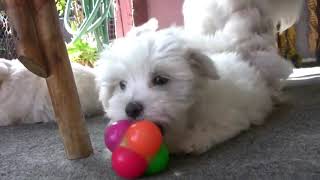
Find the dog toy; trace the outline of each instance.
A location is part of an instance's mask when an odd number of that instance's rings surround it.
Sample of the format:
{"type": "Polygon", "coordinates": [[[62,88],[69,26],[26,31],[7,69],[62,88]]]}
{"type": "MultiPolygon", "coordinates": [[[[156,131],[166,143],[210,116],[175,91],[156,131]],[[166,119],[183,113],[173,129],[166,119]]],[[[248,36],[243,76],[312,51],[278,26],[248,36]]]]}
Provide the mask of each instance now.
{"type": "Polygon", "coordinates": [[[159,127],[150,121],[146,120],[136,121],[138,122],[133,123],[129,120],[120,120],[106,127],[104,136],[105,142],[106,147],[112,152],[112,167],[116,174],[122,177],[130,179],[138,177],[144,175],[151,175],[163,171],[167,166],[169,159],[169,154],[167,148],[163,142],[163,138],[159,127]]]}

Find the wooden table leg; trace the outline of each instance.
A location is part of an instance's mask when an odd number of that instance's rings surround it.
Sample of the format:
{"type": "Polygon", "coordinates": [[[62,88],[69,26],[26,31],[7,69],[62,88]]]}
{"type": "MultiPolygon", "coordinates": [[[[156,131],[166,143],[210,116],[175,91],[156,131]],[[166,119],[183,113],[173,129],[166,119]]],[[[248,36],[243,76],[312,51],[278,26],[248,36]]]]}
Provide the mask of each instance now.
{"type": "MultiPolygon", "coordinates": [[[[59,127],[59,131],[63,141],[66,153],[68,159],[75,159],[87,157],[93,152],[89,135],[85,123],[84,117],[82,113],[79,99],[72,71],[65,44],[59,26],[58,16],[54,0],[6,0],[6,6],[7,10],[18,10],[29,11],[33,18],[34,23],[28,24],[36,29],[37,38],[40,46],[39,51],[44,55],[43,64],[47,64],[50,74],[50,76],[46,79],[57,121],[59,127]],[[25,9],[27,3],[29,3],[29,9],[25,9]],[[14,4],[8,8],[8,4],[14,4]],[[25,8],[21,8],[22,5],[25,8]]],[[[13,14],[11,13],[8,18],[12,21],[27,24],[31,22],[23,22],[26,18],[19,16],[15,16],[20,13],[13,14]]],[[[29,62],[34,64],[39,60],[28,58],[29,62]]],[[[18,39],[25,34],[17,30],[18,39]]],[[[19,46],[19,48],[23,48],[23,46],[19,46]]]]}

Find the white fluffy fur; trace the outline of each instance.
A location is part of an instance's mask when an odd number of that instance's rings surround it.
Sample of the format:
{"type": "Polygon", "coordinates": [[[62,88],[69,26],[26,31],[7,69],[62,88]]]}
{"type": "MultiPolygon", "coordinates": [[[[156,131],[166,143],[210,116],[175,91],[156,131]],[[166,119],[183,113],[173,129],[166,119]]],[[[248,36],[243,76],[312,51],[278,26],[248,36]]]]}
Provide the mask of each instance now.
{"type": "MultiPolygon", "coordinates": [[[[4,59],[0,59],[0,126],[24,123],[46,122],[55,120],[52,107],[45,80],[33,74],[29,71],[17,60],[8,61],[4,59]]],[[[92,69],[76,64],[72,64],[73,69],[83,111],[87,115],[95,114],[102,111],[102,108],[99,102],[95,82],[95,77],[92,69]]]]}
{"type": "Polygon", "coordinates": [[[145,34],[135,37],[129,37],[119,40],[108,50],[101,57],[98,65],[97,78],[100,88],[100,98],[111,122],[123,119],[130,119],[125,112],[126,105],[131,101],[139,101],[143,103],[145,108],[143,113],[138,119],[147,118],[165,126],[165,138],[171,152],[200,153],[205,152],[213,145],[232,137],[242,131],[249,128],[251,124],[261,124],[266,116],[272,109],[271,95],[264,81],[259,72],[236,53],[207,54],[210,58],[208,57],[190,41],[182,36],[182,31],[175,28],[145,34]],[[151,80],[157,73],[170,79],[168,84],[163,86],[153,86],[151,80]],[[121,90],[118,83],[122,80],[127,81],[127,90],[121,90]]]}
{"type": "Polygon", "coordinates": [[[275,38],[276,26],[280,21],[282,30],[293,24],[298,16],[301,0],[288,1],[283,0],[263,2],[256,0],[205,0],[200,2],[195,0],[186,0],[184,6],[185,21],[186,25],[185,30],[174,28],[153,32],[155,23],[148,23],[140,29],[136,28],[127,38],[117,40],[101,57],[97,69],[97,79],[100,89],[100,99],[106,111],[112,122],[122,119],[130,119],[125,111],[126,105],[132,101],[140,101],[145,107],[143,113],[135,119],[147,118],[154,121],[163,126],[165,130],[165,139],[171,152],[180,153],[201,153],[206,151],[215,144],[222,142],[249,128],[253,124],[257,125],[262,123],[266,117],[272,110],[273,103],[272,98],[279,93],[281,79],[286,79],[292,71],[292,66],[278,55],[275,38]],[[156,86],[152,84],[152,78],[157,75],[170,78],[169,83],[162,86],[156,86]],[[128,85],[123,91],[119,86],[120,81],[125,81],[128,85]],[[289,12],[282,12],[284,7],[288,8],[289,12]]]}
{"type": "Polygon", "coordinates": [[[304,0],[222,0],[205,0],[200,2],[196,0],[185,0],[183,10],[185,25],[185,29],[192,34],[199,34],[203,35],[198,42],[199,46],[211,53],[224,52],[236,52],[252,65],[256,67],[267,81],[269,88],[273,88],[274,92],[274,96],[278,96],[277,92],[280,87],[279,79],[286,79],[292,71],[292,65],[278,55],[278,52],[276,39],[277,25],[280,24],[280,32],[293,25],[299,17],[301,7],[304,0]]]}
{"type": "MultiPolygon", "coordinates": [[[[275,42],[275,25],[281,22],[281,30],[292,24],[297,18],[297,13],[301,0],[271,0],[262,2],[258,0],[204,0],[200,2],[195,0],[186,0],[184,6],[184,12],[186,24],[186,31],[178,28],[171,28],[159,31],[155,31],[157,25],[154,20],[139,28],[135,28],[127,37],[115,41],[113,45],[102,54],[95,70],[97,86],[99,87],[99,95],[97,94],[93,80],[94,76],[90,70],[80,66],[73,66],[80,97],[84,112],[91,113],[99,108],[98,97],[111,122],[129,118],[125,111],[126,105],[132,101],[140,101],[144,107],[144,111],[137,119],[147,118],[161,124],[165,130],[165,140],[171,152],[176,153],[194,153],[198,154],[206,151],[211,147],[232,137],[249,128],[251,124],[260,125],[272,110],[272,97],[279,92],[279,82],[291,73],[292,67],[277,54],[275,42]],[[161,86],[152,84],[152,79],[158,75],[165,77],[169,79],[167,84],[161,86]],[[126,87],[123,91],[119,86],[120,81],[126,81],[126,87]],[[283,7],[290,10],[284,12],[283,7]]],[[[11,62],[0,60],[0,125],[12,124],[17,121],[30,122],[47,121],[53,119],[50,103],[44,81],[29,72],[17,61],[11,62]]]]}
{"type": "MultiPolygon", "coordinates": [[[[204,0],[200,1],[196,0],[185,0],[183,5],[184,23],[186,28],[194,32],[199,33],[212,34],[222,29],[229,23],[231,19],[242,17],[239,21],[247,20],[246,25],[250,28],[254,27],[263,31],[263,24],[267,25],[272,24],[274,28],[270,30],[276,31],[276,26],[280,23],[280,32],[281,32],[292,26],[299,18],[300,12],[302,6],[303,0],[204,0]]],[[[245,28],[245,26],[238,26],[239,29],[245,28]]],[[[242,32],[246,34],[246,31],[242,32]]]]}

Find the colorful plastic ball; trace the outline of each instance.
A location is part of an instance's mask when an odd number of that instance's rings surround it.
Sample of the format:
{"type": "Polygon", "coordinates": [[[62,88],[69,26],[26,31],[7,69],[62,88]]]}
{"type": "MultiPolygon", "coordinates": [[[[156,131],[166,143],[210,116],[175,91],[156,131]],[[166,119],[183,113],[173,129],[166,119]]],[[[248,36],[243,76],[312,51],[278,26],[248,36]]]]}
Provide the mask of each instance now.
{"type": "Polygon", "coordinates": [[[147,169],[145,173],[147,175],[152,175],[158,173],[162,171],[167,167],[169,159],[169,153],[167,147],[163,144],[162,144],[159,151],[158,152],[150,161],[147,169]]]}
{"type": "Polygon", "coordinates": [[[144,157],[148,160],[158,152],[162,143],[162,135],[160,129],[153,123],[150,121],[145,120],[135,123],[128,128],[124,137],[125,139],[125,147],[126,147],[136,152],[144,157]]]}
{"type": "Polygon", "coordinates": [[[106,147],[112,152],[113,152],[116,147],[119,146],[122,140],[125,133],[132,123],[130,120],[121,120],[119,121],[118,121],[105,128],[104,137],[106,147]]]}
{"type": "Polygon", "coordinates": [[[112,167],[117,174],[118,175],[124,178],[126,178],[131,179],[136,178],[142,175],[147,167],[147,161],[141,156],[135,152],[129,149],[122,147],[117,147],[113,153],[112,154],[112,167]]]}
{"type": "Polygon", "coordinates": [[[105,142],[106,146],[112,153],[112,167],[116,174],[124,178],[132,179],[144,175],[151,175],[163,171],[167,166],[169,159],[169,154],[167,149],[163,142],[163,138],[159,127],[150,121],[146,120],[141,120],[134,123],[129,120],[121,120],[105,128],[105,142]]]}

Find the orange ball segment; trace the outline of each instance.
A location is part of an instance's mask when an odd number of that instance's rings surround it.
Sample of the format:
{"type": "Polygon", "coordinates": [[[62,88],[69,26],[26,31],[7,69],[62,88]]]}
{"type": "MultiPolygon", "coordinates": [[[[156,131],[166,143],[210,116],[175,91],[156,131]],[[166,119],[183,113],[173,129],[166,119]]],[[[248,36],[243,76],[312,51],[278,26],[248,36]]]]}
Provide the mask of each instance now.
{"type": "Polygon", "coordinates": [[[125,141],[125,146],[130,149],[136,152],[144,157],[148,160],[150,160],[159,150],[162,143],[162,135],[160,129],[155,124],[150,121],[146,120],[142,120],[131,125],[128,129],[124,137],[125,141]]]}

